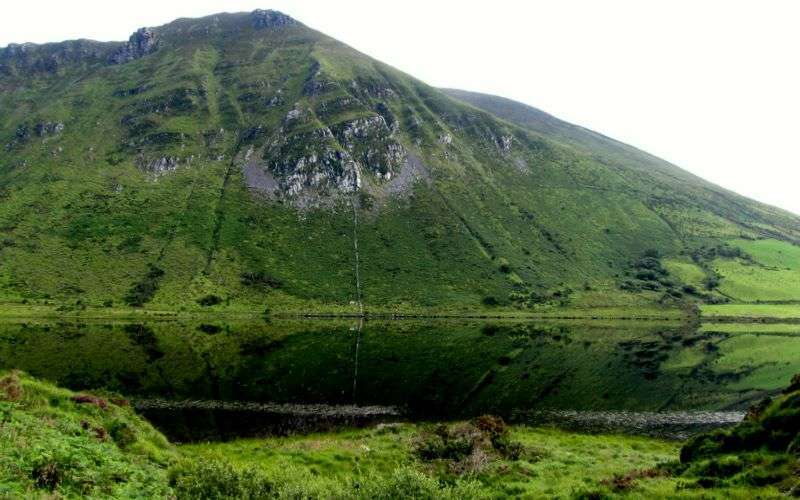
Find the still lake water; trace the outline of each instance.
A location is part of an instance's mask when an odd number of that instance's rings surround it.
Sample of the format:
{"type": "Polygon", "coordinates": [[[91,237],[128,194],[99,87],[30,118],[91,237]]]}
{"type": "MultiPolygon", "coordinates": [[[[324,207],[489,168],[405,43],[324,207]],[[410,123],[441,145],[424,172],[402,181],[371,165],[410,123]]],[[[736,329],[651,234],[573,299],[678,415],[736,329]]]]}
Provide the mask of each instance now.
{"type": "Polygon", "coordinates": [[[601,430],[617,430],[682,436],[693,429],[728,424],[739,419],[748,405],[786,385],[792,373],[800,372],[800,357],[770,359],[753,345],[785,350],[800,347],[800,335],[703,332],[679,323],[601,322],[429,321],[282,320],[264,321],[157,321],[144,323],[23,320],[0,323],[0,368],[18,368],[75,390],[105,389],[121,393],[169,436],[178,440],[211,439],[318,429],[341,424],[355,425],[402,419],[452,419],[492,413],[517,422],[550,423],[601,430]]]}

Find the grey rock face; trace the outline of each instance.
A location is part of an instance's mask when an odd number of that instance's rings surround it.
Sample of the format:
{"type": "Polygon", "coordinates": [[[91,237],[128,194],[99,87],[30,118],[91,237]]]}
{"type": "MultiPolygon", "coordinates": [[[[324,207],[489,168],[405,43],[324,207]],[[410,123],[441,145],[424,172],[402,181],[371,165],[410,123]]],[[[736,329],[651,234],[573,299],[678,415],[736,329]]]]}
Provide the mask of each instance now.
{"type": "Polygon", "coordinates": [[[498,145],[502,152],[506,153],[510,151],[513,141],[513,136],[509,135],[499,137],[498,145]]]}
{"type": "Polygon", "coordinates": [[[30,43],[20,44],[10,44],[4,48],[0,48],[0,74],[13,74],[17,71],[31,71],[47,73],[56,73],[63,64],[68,63],[90,62],[98,60],[102,60],[105,48],[103,43],[86,40],[73,40],[62,42],[39,45],[30,43]]]}
{"type": "MultiPolygon", "coordinates": [[[[270,193],[290,199],[294,203],[306,204],[303,200],[320,200],[354,192],[361,189],[365,174],[370,182],[384,184],[396,176],[406,162],[407,151],[393,136],[393,131],[381,114],[375,114],[341,122],[329,127],[319,127],[309,130],[305,127],[315,115],[312,110],[304,108],[298,104],[284,116],[281,128],[259,154],[268,173],[272,176],[277,187],[270,193]]],[[[335,109],[339,109],[342,103],[335,99],[330,105],[335,109]]]]}
{"type": "Polygon", "coordinates": [[[319,128],[311,131],[280,137],[274,141],[267,147],[264,155],[268,168],[276,178],[280,192],[290,198],[298,196],[309,190],[321,192],[353,192],[360,184],[360,174],[358,166],[349,153],[338,149],[332,133],[329,128],[319,128]]]}
{"type": "Polygon", "coordinates": [[[110,56],[110,62],[114,64],[122,64],[140,58],[157,50],[158,46],[158,41],[155,32],[149,28],[141,28],[132,34],[127,43],[110,56]]]}
{"type": "Polygon", "coordinates": [[[327,77],[322,71],[319,62],[315,61],[312,65],[303,87],[303,94],[309,96],[318,96],[335,90],[340,87],[336,82],[327,77]]]}
{"type": "Polygon", "coordinates": [[[257,9],[251,13],[252,22],[254,29],[274,28],[295,25],[299,23],[289,16],[274,10],[267,10],[257,9]]]}
{"type": "Polygon", "coordinates": [[[360,98],[392,99],[397,96],[396,92],[391,88],[388,85],[385,81],[364,79],[357,79],[350,82],[349,87],[350,92],[360,98]]]}
{"type": "Polygon", "coordinates": [[[361,165],[381,179],[389,180],[405,160],[406,149],[391,137],[391,131],[384,118],[380,115],[374,116],[361,118],[346,122],[333,128],[333,133],[339,142],[352,156],[361,165]]]}
{"type": "Polygon", "coordinates": [[[35,134],[39,137],[43,137],[51,135],[55,135],[61,133],[64,129],[64,124],[59,122],[39,122],[35,124],[34,129],[35,134]]]}
{"type": "Polygon", "coordinates": [[[174,171],[179,167],[180,159],[176,157],[164,156],[152,160],[148,162],[144,161],[140,161],[139,164],[141,170],[152,175],[157,178],[167,173],[174,171]]]}

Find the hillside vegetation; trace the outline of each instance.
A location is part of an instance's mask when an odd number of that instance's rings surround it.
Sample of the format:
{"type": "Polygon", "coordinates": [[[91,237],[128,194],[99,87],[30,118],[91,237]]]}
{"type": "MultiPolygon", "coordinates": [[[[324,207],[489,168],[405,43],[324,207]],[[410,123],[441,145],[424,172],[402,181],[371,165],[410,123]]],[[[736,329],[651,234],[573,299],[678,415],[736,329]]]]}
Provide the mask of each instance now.
{"type": "Polygon", "coordinates": [[[122,498],[165,497],[170,493],[166,479],[166,465],[177,457],[176,451],[159,432],[134,413],[124,400],[72,392],[32,378],[19,372],[0,373],[0,498],[122,498]]]}
{"type": "Polygon", "coordinates": [[[598,498],[770,498],[797,492],[797,383],[776,399],[753,408],[746,421],[735,428],[699,435],[680,448],[679,443],[644,437],[571,433],[553,429],[506,425],[500,418],[488,416],[445,424],[384,424],[365,429],[342,430],[328,433],[173,446],[118,398],[66,391],[18,372],[0,373],[0,497],[7,498],[322,498],[380,498],[453,499],[509,497],[598,498]]]}
{"type": "MultiPolygon", "coordinates": [[[[792,245],[800,241],[800,218],[720,189],[645,153],[540,113],[521,113],[512,105],[477,109],[272,10],[178,20],[160,27],[138,30],[128,42],[73,41],[41,45],[15,45],[0,49],[0,300],[37,305],[203,310],[227,308],[348,312],[371,311],[532,309],[547,304],[620,305],[675,301],[687,296],[706,301],[722,300],[713,283],[699,294],[682,289],[697,279],[666,275],[619,288],[646,252],[674,262],[733,239],[751,241],[769,238],[772,245],[792,245]]],[[[734,297],[784,298],[795,293],[754,292],[762,278],[756,277],[729,290],[734,297]]],[[[710,278],[715,269],[713,261],[702,269],[710,278]]]]}

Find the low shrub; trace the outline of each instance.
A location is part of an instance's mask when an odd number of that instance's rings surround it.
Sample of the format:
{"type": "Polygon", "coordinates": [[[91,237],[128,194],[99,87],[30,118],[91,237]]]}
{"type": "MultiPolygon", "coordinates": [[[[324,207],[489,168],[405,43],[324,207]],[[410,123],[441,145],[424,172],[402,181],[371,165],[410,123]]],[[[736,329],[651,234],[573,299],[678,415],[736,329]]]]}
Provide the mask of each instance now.
{"type": "Polygon", "coordinates": [[[18,372],[13,371],[0,379],[0,390],[2,393],[0,396],[9,401],[18,401],[23,396],[22,388],[18,372]]]}
{"type": "Polygon", "coordinates": [[[418,458],[425,462],[440,461],[448,462],[448,469],[458,476],[480,472],[492,461],[499,458],[510,460],[519,460],[526,449],[520,444],[511,440],[507,425],[500,417],[486,415],[477,418],[472,422],[449,425],[442,424],[435,427],[432,432],[426,432],[418,437],[414,450],[418,458]]]}
{"type": "Polygon", "coordinates": [[[114,420],[108,427],[108,432],[112,439],[120,448],[124,449],[138,441],[135,430],[127,423],[119,420],[114,420]]]}
{"type": "Polygon", "coordinates": [[[65,472],[62,465],[51,453],[47,453],[40,456],[34,463],[31,472],[31,476],[37,488],[41,488],[50,491],[54,491],[64,479],[65,472]]]}
{"type": "Polygon", "coordinates": [[[421,472],[410,467],[400,467],[387,477],[379,477],[369,478],[365,481],[358,494],[358,498],[363,498],[379,500],[408,499],[423,500],[454,499],[468,499],[487,498],[488,496],[479,482],[472,480],[456,480],[451,484],[443,483],[421,472]]]}
{"type": "Polygon", "coordinates": [[[274,485],[262,471],[252,467],[235,467],[227,462],[219,460],[184,460],[170,467],[168,474],[169,485],[173,488],[176,498],[181,499],[261,499],[273,496],[274,485]]]}

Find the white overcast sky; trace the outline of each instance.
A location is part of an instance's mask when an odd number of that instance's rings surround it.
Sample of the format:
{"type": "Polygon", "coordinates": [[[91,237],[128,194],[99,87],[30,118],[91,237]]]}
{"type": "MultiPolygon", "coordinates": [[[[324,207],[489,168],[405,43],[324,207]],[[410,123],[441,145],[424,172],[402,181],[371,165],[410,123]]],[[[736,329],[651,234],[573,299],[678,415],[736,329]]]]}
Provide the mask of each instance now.
{"type": "Polygon", "coordinates": [[[506,96],[639,147],[731,190],[800,214],[800,125],[800,1],[792,0],[663,0],[587,0],[399,1],[182,0],[90,1],[38,0],[34,2],[7,2],[0,18],[0,47],[13,42],[43,42],[77,38],[124,40],[139,26],[158,26],[178,17],[197,17],[218,12],[274,8],[433,85],[467,89],[506,96]]]}

